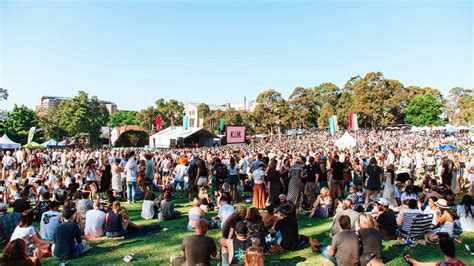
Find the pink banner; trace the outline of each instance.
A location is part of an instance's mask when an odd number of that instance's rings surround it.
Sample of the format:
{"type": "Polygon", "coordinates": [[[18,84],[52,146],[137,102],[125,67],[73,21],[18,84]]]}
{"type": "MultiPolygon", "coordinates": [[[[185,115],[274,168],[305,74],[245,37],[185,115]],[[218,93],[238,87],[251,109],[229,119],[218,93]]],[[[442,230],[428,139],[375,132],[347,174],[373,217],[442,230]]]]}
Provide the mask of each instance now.
{"type": "Polygon", "coordinates": [[[158,133],[161,129],[161,117],[158,115],[156,118],[156,129],[158,133]]]}
{"type": "Polygon", "coordinates": [[[226,140],[227,144],[245,143],[246,132],[246,128],[243,126],[226,126],[226,140]]]}

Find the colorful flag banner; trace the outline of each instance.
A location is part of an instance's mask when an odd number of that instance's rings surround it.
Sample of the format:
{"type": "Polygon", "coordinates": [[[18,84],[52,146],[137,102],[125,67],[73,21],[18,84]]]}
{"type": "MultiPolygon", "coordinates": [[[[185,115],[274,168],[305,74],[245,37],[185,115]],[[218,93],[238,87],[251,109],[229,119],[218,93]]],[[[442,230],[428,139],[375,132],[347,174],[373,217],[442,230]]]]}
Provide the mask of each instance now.
{"type": "Polygon", "coordinates": [[[329,118],[329,129],[331,136],[334,136],[335,134],[335,125],[334,116],[333,116],[329,118]]]}
{"type": "Polygon", "coordinates": [[[222,118],[220,119],[219,130],[222,132],[224,132],[225,122],[226,121],[222,118]]]}
{"type": "Polygon", "coordinates": [[[155,123],[156,121],[156,131],[159,132],[160,132],[161,128],[161,116],[159,115],[157,115],[156,119],[155,123]]]}
{"type": "Polygon", "coordinates": [[[353,129],[354,131],[358,131],[359,130],[358,125],[358,118],[357,114],[353,114],[353,129]]]}
{"type": "Polygon", "coordinates": [[[338,115],[334,115],[333,118],[335,126],[335,130],[336,132],[339,131],[338,123],[337,116],[338,115]]]}
{"type": "Polygon", "coordinates": [[[183,129],[186,130],[187,130],[189,125],[188,116],[186,115],[184,116],[183,117],[183,129]]]}
{"type": "Polygon", "coordinates": [[[353,113],[349,113],[348,115],[349,125],[349,131],[353,131],[354,130],[353,127],[353,113]]]}
{"type": "Polygon", "coordinates": [[[31,127],[29,130],[27,141],[27,144],[30,144],[32,142],[36,129],[36,127],[31,127]]]}

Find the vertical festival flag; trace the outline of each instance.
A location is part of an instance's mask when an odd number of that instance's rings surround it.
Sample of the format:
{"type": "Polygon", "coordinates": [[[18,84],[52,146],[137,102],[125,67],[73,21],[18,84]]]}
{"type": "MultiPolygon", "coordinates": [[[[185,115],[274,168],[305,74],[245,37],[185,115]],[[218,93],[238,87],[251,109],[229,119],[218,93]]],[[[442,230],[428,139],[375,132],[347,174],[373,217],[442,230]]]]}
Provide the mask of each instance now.
{"type": "Polygon", "coordinates": [[[335,128],[336,133],[338,131],[339,131],[338,123],[337,116],[338,115],[333,115],[334,122],[335,128]]]}
{"type": "Polygon", "coordinates": [[[188,129],[188,121],[189,123],[188,118],[188,116],[186,115],[184,116],[183,117],[183,129],[186,130],[188,129]]]}
{"type": "Polygon", "coordinates": [[[30,144],[32,142],[36,129],[36,127],[31,127],[29,130],[27,141],[27,144],[30,144]]]}
{"type": "Polygon", "coordinates": [[[219,128],[220,132],[224,132],[225,122],[223,118],[221,118],[220,121],[219,128]]]}
{"type": "Polygon", "coordinates": [[[354,131],[358,130],[358,127],[357,114],[354,113],[350,113],[349,116],[349,129],[350,131],[354,131]]]}
{"type": "Polygon", "coordinates": [[[358,118],[357,114],[353,114],[353,129],[354,131],[358,131],[359,127],[358,129],[358,118]]]}
{"type": "Polygon", "coordinates": [[[335,125],[334,116],[331,116],[329,119],[329,129],[331,136],[334,136],[335,134],[335,125]]]}
{"type": "Polygon", "coordinates": [[[161,116],[159,115],[157,115],[156,119],[155,123],[156,121],[156,131],[159,132],[160,132],[161,128],[161,116]]]}

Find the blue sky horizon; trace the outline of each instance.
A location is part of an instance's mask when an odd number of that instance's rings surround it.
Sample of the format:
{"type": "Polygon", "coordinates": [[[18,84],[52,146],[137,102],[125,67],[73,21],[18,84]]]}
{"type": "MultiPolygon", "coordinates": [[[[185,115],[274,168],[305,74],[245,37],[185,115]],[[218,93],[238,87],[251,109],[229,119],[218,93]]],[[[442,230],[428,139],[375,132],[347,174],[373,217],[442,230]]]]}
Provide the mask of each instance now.
{"type": "Polygon", "coordinates": [[[380,70],[386,78],[397,79],[405,85],[428,86],[440,89],[445,96],[452,87],[474,87],[473,56],[473,0],[439,1],[374,1],[160,1],[76,1],[16,1],[0,0],[0,86],[8,90],[10,95],[9,100],[0,102],[0,109],[10,110],[15,103],[35,108],[38,98],[42,95],[72,97],[80,90],[117,104],[119,109],[139,110],[153,105],[158,98],[175,99],[185,102],[205,102],[211,104],[221,104],[240,101],[245,97],[252,99],[265,89],[276,89],[286,98],[296,86],[313,87],[324,82],[332,82],[341,87],[350,77],[380,70]]]}

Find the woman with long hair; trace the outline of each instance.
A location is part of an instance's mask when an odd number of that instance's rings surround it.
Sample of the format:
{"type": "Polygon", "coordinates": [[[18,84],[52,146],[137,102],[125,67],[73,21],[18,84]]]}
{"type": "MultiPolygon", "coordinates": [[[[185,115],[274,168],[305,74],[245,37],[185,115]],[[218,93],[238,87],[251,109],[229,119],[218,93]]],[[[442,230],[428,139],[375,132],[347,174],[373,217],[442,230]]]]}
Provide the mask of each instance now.
{"type": "Polygon", "coordinates": [[[244,266],[264,266],[264,252],[262,248],[260,247],[251,247],[246,250],[244,258],[244,266]]]}
{"type": "Polygon", "coordinates": [[[370,203],[370,197],[372,196],[374,202],[376,199],[377,195],[381,188],[382,173],[382,169],[378,166],[377,161],[374,156],[370,160],[368,167],[367,165],[366,174],[367,178],[366,183],[366,187],[367,191],[366,195],[365,204],[364,208],[366,209],[369,207],[370,203]]]}
{"type": "Polygon", "coordinates": [[[124,171],[123,167],[121,165],[121,159],[119,158],[115,158],[111,171],[112,171],[112,189],[116,195],[117,195],[121,196],[123,189],[122,178],[122,174],[124,171]]]}
{"type": "Polygon", "coordinates": [[[474,211],[472,206],[473,204],[473,200],[471,196],[467,194],[463,196],[463,197],[460,204],[457,207],[457,215],[460,217],[459,222],[461,227],[464,232],[474,232],[474,211]]]}
{"type": "Polygon", "coordinates": [[[326,218],[331,214],[331,210],[333,205],[333,200],[331,196],[330,197],[329,189],[325,187],[323,187],[313,205],[313,208],[311,212],[310,217],[325,218],[326,218]]]}
{"type": "Polygon", "coordinates": [[[237,200],[236,193],[237,193],[236,188],[239,181],[239,167],[237,163],[236,165],[236,161],[234,157],[231,157],[230,160],[229,164],[227,168],[228,168],[229,175],[228,179],[228,183],[230,186],[230,191],[233,202],[237,200]]]}
{"type": "Polygon", "coordinates": [[[35,244],[36,247],[40,248],[44,248],[46,249],[50,247],[51,243],[43,240],[39,237],[33,225],[34,219],[34,214],[32,210],[27,210],[23,212],[23,213],[19,223],[12,234],[10,241],[12,241],[16,239],[20,239],[26,242],[27,246],[31,242],[35,244]]]}
{"type": "Polygon", "coordinates": [[[279,195],[283,192],[284,188],[284,183],[282,178],[280,172],[276,170],[277,163],[275,160],[271,160],[265,174],[267,183],[268,193],[268,197],[267,202],[271,205],[277,205],[279,202],[279,195]]]}
{"type": "Polygon", "coordinates": [[[26,242],[21,239],[16,239],[11,241],[7,245],[4,250],[2,259],[0,265],[11,265],[32,266],[41,265],[40,261],[41,257],[41,252],[38,248],[33,251],[33,256],[28,256],[26,242]]]}
{"type": "Polygon", "coordinates": [[[86,166],[84,169],[83,175],[84,175],[86,179],[86,183],[89,187],[91,190],[91,194],[92,198],[95,198],[95,196],[98,191],[97,183],[98,173],[96,169],[95,163],[94,159],[89,159],[87,162],[86,166]]]}
{"type": "Polygon", "coordinates": [[[292,202],[296,209],[297,214],[299,210],[301,197],[300,198],[301,190],[301,179],[303,171],[304,160],[300,157],[298,157],[295,161],[289,172],[290,180],[288,186],[288,192],[287,197],[288,201],[292,202]]]}
{"type": "Polygon", "coordinates": [[[386,167],[386,171],[384,175],[384,183],[383,198],[388,200],[391,206],[396,207],[398,205],[395,198],[395,181],[396,177],[395,172],[395,168],[394,164],[390,164],[386,167]]]}

